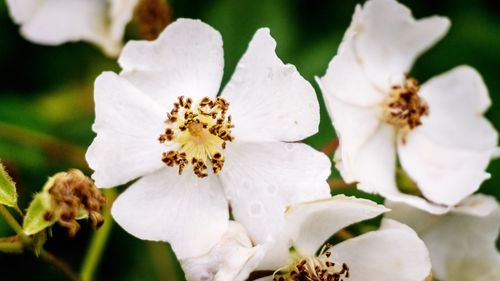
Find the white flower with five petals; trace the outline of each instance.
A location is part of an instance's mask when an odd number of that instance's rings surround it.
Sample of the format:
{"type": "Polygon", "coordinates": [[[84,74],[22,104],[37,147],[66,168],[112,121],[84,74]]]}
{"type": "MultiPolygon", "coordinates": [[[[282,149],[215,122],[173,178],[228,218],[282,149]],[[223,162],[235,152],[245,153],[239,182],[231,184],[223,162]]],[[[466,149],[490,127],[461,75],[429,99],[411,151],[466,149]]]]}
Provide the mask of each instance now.
{"type": "Polygon", "coordinates": [[[439,280],[446,281],[485,281],[500,280],[500,254],[495,246],[500,230],[500,206],[494,197],[478,194],[466,199],[448,213],[443,215],[433,215],[403,203],[387,202],[387,206],[393,210],[385,216],[407,224],[414,229],[427,246],[431,256],[433,276],[439,280]]]}
{"type": "Polygon", "coordinates": [[[95,85],[96,118],[93,129],[97,134],[86,155],[88,163],[94,171],[93,177],[98,187],[109,187],[123,184],[138,178],[114,203],[112,213],[116,221],[131,234],[143,239],[169,241],[180,259],[199,256],[208,252],[226,231],[229,217],[228,201],[233,215],[258,241],[269,238],[259,236],[261,230],[271,233],[278,227],[284,210],[288,204],[330,196],[326,179],[330,173],[330,163],[325,155],[304,144],[297,142],[317,132],[319,121],[319,105],[313,88],[292,65],[285,65],[275,54],[275,43],[267,29],[260,29],[255,34],[229,82],[216,98],[223,75],[223,53],[221,36],[216,30],[198,20],[180,19],[167,27],[156,41],[129,41],[118,59],[123,71],[118,75],[107,71],[97,78],[95,85]]]}
{"type": "Polygon", "coordinates": [[[498,137],[496,131],[483,115],[490,105],[488,93],[481,76],[473,69],[467,66],[461,66],[434,78],[420,86],[416,80],[407,75],[417,56],[432,45],[445,34],[450,25],[448,19],[435,16],[416,21],[407,8],[393,0],[372,0],[356,8],[351,24],[337,54],[330,63],[326,75],[318,80],[341,145],[335,155],[336,164],[346,182],[359,182],[358,187],[364,191],[378,193],[394,201],[402,201],[433,213],[444,213],[477,190],[482,182],[490,176],[485,171],[496,146],[498,137]],[[396,181],[397,158],[404,170],[417,185],[422,196],[409,195],[399,191],[396,181]]]}
{"type": "MultiPolygon", "coordinates": [[[[290,206],[284,214],[285,221],[281,228],[282,234],[280,244],[270,241],[259,247],[265,251],[265,256],[257,267],[259,276],[268,275],[258,280],[279,280],[283,281],[302,280],[321,281],[325,280],[374,281],[422,281],[430,274],[430,263],[429,254],[424,244],[410,228],[395,221],[387,219],[383,221],[380,230],[372,231],[339,243],[333,246],[329,245],[322,246],[329,237],[345,227],[357,222],[375,217],[387,211],[385,207],[368,200],[338,195],[331,198],[301,203],[290,206]]],[[[206,266],[185,268],[187,276],[198,276],[212,267],[206,266]]],[[[249,272],[254,262],[241,265],[241,272],[249,272]]]]}
{"type": "Polygon", "coordinates": [[[21,34],[27,39],[33,42],[46,45],[58,45],[67,42],[83,40],[99,45],[108,56],[118,56],[122,46],[122,38],[127,24],[132,18],[133,12],[138,0],[7,0],[7,5],[14,21],[21,26],[21,34]]]}

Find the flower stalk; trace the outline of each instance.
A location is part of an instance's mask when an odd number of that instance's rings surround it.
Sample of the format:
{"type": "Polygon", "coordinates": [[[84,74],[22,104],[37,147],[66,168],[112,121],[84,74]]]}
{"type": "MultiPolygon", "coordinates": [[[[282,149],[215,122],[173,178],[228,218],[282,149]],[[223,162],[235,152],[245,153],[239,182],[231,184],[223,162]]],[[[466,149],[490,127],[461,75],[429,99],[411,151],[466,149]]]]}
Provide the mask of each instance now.
{"type": "MultiPolygon", "coordinates": [[[[8,241],[0,241],[0,251],[6,251],[11,250],[20,253],[25,249],[29,249],[30,251],[34,251],[34,244],[33,240],[29,236],[25,235],[23,231],[21,226],[8,210],[2,205],[0,205],[0,213],[4,218],[11,228],[15,231],[19,238],[20,243],[11,241],[8,246],[7,244],[8,241]]],[[[68,264],[47,251],[42,249],[39,255],[40,258],[46,262],[52,265],[61,272],[65,274],[69,279],[75,281],[79,281],[80,279],[78,276],[68,264]]]]}
{"type": "Polygon", "coordinates": [[[107,189],[103,191],[106,197],[108,203],[104,209],[104,220],[105,222],[99,230],[95,231],[93,236],[87,253],[84,259],[81,269],[80,273],[80,277],[82,281],[88,281],[93,280],[93,276],[94,276],[100,261],[111,231],[112,227],[111,209],[111,205],[113,201],[116,197],[117,193],[115,189],[107,189]]]}

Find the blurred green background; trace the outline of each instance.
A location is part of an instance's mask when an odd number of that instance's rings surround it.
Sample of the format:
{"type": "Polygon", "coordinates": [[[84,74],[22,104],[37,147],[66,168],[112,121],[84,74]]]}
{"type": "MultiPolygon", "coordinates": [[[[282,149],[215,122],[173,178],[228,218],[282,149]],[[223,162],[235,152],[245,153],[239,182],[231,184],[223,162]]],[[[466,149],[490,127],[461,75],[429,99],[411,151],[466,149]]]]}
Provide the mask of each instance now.
{"type": "MultiPolygon", "coordinates": [[[[92,88],[95,77],[104,70],[120,70],[115,60],[107,58],[95,47],[86,43],[71,43],[55,47],[35,45],[22,38],[9,16],[4,1],[0,1],[0,63],[2,67],[0,78],[0,157],[17,183],[21,207],[26,208],[33,194],[41,188],[47,177],[59,171],[75,167],[91,175],[84,159],[84,153],[94,136],[90,128],[94,118],[92,88]]],[[[237,0],[191,1],[169,0],[174,18],[182,17],[199,18],[219,30],[223,37],[226,63],[224,81],[228,80],[254,32],[260,27],[269,27],[278,44],[277,51],[283,61],[296,65],[299,71],[319,90],[313,79],[315,75],[323,75],[349,23],[356,1],[298,0],[237,0]]],[[[417,17],[439,14],[451,18],[452,26],[447,36],[419,59],[411,74],[422,82],[431,77],[461,64],[467,64],[477,68],[484,78],[489,89],[493,104],[487,115],[496,128],[500,129],[500,3],[496,0],[415,0],[402,2],[411,8],[417,17]]],[[[183,280],[183,275],[167,244],[142,241],[131,236],[114,224],[112,232],[94,280],[183,280]]],[[[64,276],[29,253],[21,255],[0,254],[0,270],[3,280],[65,280],[64,276]]],[[[75,270],[79,269],[94,231],[87,222],[82,222],[82,229],[74,239],[67,238],[65,229],[54,226],[52,239],[46,244],[46,248],[69,263],[75,270]]],[[[323,107],[320,132],[307,141],[319,150],[334,138],[334,132],[323,107]]],[[[500,161],[496,160],[488,167],[493,177],[482,185],[481,191],[500,198],[500,161]]],[[[13,234],[0,217],[0,237],[13,234]]],[[[132,22],[128,27],[127,39],[139,38],[132,22]]],[[[339,176],[334,172],[332,177],[339,176]]]]}

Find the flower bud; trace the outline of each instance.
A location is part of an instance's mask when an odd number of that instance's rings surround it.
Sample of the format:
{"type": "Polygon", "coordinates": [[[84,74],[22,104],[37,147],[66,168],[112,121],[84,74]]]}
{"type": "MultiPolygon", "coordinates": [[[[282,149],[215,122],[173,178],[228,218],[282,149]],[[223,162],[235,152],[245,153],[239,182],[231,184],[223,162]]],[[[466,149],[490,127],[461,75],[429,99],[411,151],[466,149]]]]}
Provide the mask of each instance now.
{"type": "Polygon", "coordinates": [[[75,236],[80,227],[76,219],[89,218],[94,228],[101,226],[103,221],[100,211],[106,201],[104,196],[96,187],[91,179],[87,177],[79,170],[73,169],[66,172],[61,172],[56,174],[47,181],[41,193],[37,194],[28,209],[24,223],[24,231],[29,235],[34,234],[52,225],[57,222],[62,226],[68,229],[68,235],[71,237],[75,236]]]}

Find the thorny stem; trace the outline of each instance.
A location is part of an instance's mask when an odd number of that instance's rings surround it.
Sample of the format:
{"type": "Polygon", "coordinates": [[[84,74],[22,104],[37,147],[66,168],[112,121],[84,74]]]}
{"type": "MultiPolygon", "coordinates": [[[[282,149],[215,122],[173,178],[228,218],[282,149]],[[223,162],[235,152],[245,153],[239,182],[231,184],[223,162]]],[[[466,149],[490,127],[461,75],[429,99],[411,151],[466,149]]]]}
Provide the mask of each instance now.
{"type": "MultiPolygon", "coordinates": [[[[35,249],[34,248],[34,244],[32,239],[24,233],[21,226],[8,210],[2,205],[0,205],[0,213],[4,218],[9,225],[17,234],[20,239],[21,239],[23,248],[31,250],[35,249]]],[[[46,250],[42,250],[40,254],[40,258],[45,261],[52,265],[67,276],[71,280],[76,281],[80,280],[78,276],[71,268],[68,264],[56,257],[52,254],[46,250]]]]}
{"type": "Polygon", "coordinates": [[[83,262],[80,273],[80,277],[82,281],[88,281],[92,280],[95,273],[110,234],[112,227],[112,220],[110,211],[112,202],[113,202],[117,195],[116,189],[105,189],[104,194],[106,195],[107,201],[106,206],[104,210],[104,223],[99,230],[95,232],[92,239],[88,250],[83,262]]]}
{"type": "Polygon", "coordinates": [[[85,150],[78,146],[58,139],[46,134],[0,121],[0,138],[7,139],[30,146],[40,147],[51,156],[57,158],[61,158],[63,157],[79,167],[85,167],[86,165],[84,160],[85,150]]]}

